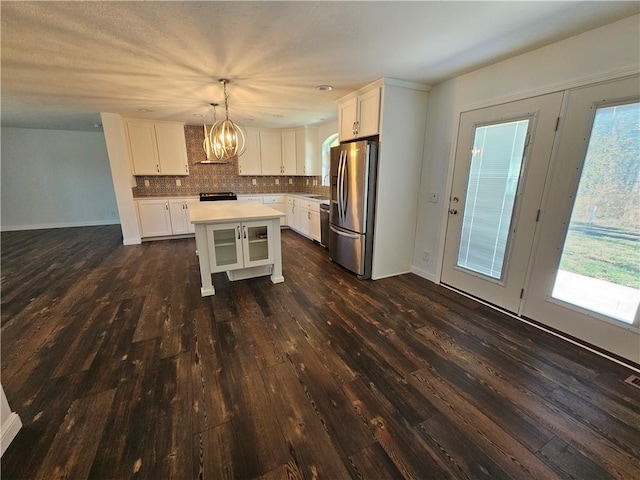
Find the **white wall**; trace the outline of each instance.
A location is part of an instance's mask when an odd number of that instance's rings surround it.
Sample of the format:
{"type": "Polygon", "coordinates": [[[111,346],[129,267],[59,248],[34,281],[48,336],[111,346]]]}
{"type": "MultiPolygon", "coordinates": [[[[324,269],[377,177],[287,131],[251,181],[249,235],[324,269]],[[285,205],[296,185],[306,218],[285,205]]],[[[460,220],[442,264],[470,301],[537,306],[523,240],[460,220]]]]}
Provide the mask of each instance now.
{"type": "Polygon", "coordinates": [[[332,121],[317,125],[318,129],[318,136],[319,152],[321,153],[322,144],[330,135],[338,133],[338,123],[336,119],[332,121]]]}
{"type": "Polygon", "coordinates": [[[103,132],[88,132],[10,128],[1,128],[1,230],[17,230],[90,225],[117,224],[119,220],[103,132]]]}
{"type": "Polygon", "coordinates": [[[119,212],[124,245],[140,244],[141,240],[135,204],[133,197],[132,188],[135,184],[133,179],[129,152],[123,119],[119,114],[102,112],[101,116],[108,153],[108,160],[111,166],[112,180],[119,212]]]}
{"type": "Polygon", "coordinates": [[[419,209],[412,271],[433,281],[439,281],[442,260],[443,238],[448,206],[448,198],[459,117],[461,112],[473,109],[537,95],[637,72],[640,68],[640,16],[634,16],[452,79],[437,85],[430,92],[427,117],[424,160],[419,197],[419,209]],[[430,203],[428,199],[431,192],[438,194],[438,203],[430,203]],[[429,252],[429,261],[425,262],[422,255],[425,251],[429,252]]]}

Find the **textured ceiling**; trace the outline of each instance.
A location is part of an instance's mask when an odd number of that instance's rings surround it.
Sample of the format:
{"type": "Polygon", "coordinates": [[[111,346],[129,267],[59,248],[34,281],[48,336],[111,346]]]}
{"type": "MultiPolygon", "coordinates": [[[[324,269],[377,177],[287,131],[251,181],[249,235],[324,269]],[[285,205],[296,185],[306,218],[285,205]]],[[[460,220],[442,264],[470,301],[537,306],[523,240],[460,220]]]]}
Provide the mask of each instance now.
{"type": "Polygon", "coordinates": [[[1,2],[1,102],[3,126],[81,130],[92,130],[101,110],[135,117],[182,121],[193,124],[214,118],[210,103],[224,101],[218,78],[230,78],[230,117],[243,125],[282,127],[316,123],[337,117],[335,99],[383,76],[430,84],[640,12],[639,2],[301,2],[7,2],[1,2]],[[332,92],[321,92],[314,88],[322,83],[335,86],[332,92]]]}

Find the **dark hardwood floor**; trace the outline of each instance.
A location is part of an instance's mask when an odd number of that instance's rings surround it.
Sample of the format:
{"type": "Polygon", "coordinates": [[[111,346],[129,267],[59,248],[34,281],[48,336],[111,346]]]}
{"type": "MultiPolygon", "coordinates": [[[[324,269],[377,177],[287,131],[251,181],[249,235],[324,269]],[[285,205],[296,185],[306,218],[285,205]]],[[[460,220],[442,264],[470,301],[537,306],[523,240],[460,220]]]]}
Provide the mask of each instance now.
{"type": "Polygon", "coordinates": [[[123,247],[118,226],[2,233],[2,347],[1,380],[12,409],[19,413],[24,426],[1,459],[1,479],[202,479],[489,478],[581,479],[640,478],[640,390],[624,382],[631,371],[411,274],[377,281],[360,281],[329,261],[325,249],[287,230],[282,240],[285,283],[272,285],[268,277],[231,283],[221,274],[213,276],[217,296],[201,299],[194,239],[163,241],[123,247]]]}

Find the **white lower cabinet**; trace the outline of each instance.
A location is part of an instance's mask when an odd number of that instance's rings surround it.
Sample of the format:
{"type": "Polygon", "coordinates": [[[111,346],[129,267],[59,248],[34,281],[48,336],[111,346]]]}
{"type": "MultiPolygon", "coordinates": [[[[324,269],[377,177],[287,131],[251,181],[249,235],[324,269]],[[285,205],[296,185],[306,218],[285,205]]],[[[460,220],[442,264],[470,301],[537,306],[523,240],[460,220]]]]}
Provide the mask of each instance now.
{"type": "Polygon", "coordinates": [[[286,224],[292,229],[295,225],[295,200],[292,196],[287,196],[286,203],[286,224]]]}
{"type": "Polygon", "coordinates": [[[189,222],[189,204],[195,200],[175,198],[169,198],[159,199],[155,199],[137,200],[137,206],[140,229],[142,238],[158,237],[176,235],[190,234],[195,232],[195,226],[189,222]]]}
{"type": "Polygon", "coordinates": [[[169,201],[164,199],[155,199],[151,200],[141,200],[137,201],[140,226],[141,230],[141,237],[150,237],[172,235],[171,221],[169,209],[169,201]]]}
{"type": "Polygon", "coordinates": [[[171,223],[172,234],[176,235],[181,234],[195,233],[195,225],[191,224],[189,220],[189,200],[176,199],[178,200],[169,200],[169,208],[171,223]]]}
{"type": "Polygon", "coordinates": [[[210,268],[212,273],[266,265],[273,263],[272,231],[272,223],[263,221],[247,221],[249,222],[207,225],[207,241],[209,248],[209,258],[210,268]]]}
{"type": "Polygon", "coordinates": [[[309,210],[309,236],[313,239],[319,242],[321,241],[321,230],[320,215],[319,211],[315,211],[309,210]]]}
{"type": "Polygon", "coordinates": [[[258,203],[263,203],[263,198],[262,196],[242,195],[238,195],[238,200],[243,201],[252,201],[258,203]]]}
{"type": "MultiPolygon", "coordinates": [[[[264,195],[263,198],[263,204],[271,208],[273,208],[283,213],[287,214],[285,199],[285,195],[264,195]]],[[[287,218],[286,216],[281,218],[281,226],[288,226],[287,218]]]]}
{"type": "Polygon", "coordinates": [[[310,212],[308,207],[308,203],[304,200],[296,199],[295,204],[296,208],[295,217],[295,229],[300,233],[306,236],[309,236],[310,224],[310,212]]]}
{"type": "Polygon", "coordinates": [[[287,214],[289,227],[298,233],[313,239],[317,241],[321,241],[321,229],[319,208],[320,202],[303,198],[289,197],[287,202],[287,214]]]}

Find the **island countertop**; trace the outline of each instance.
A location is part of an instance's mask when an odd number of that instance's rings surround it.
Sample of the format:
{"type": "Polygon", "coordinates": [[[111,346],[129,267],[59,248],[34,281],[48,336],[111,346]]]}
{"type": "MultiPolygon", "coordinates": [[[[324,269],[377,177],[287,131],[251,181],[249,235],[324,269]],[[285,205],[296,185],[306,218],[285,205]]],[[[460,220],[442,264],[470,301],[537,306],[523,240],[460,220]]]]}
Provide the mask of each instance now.
{"type": "Polygon", "coordinates": [[[236,222],[279,218],[286,216],[283,212],[266,206],[257,202],[229,200],[230,201],[202,202],[192,205],[189,209],[189,218],[191,223],[196,224],[203,224],[225,222],[236,222]]]}

